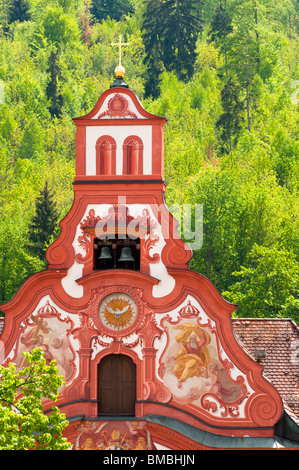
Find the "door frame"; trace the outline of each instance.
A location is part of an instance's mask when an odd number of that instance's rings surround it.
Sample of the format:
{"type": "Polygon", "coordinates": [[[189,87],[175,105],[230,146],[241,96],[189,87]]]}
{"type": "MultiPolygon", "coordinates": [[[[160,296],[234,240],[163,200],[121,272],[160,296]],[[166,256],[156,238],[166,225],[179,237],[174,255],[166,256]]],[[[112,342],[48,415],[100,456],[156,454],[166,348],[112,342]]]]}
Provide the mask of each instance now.
{"type": "Polygon", "coordinates": [[[132,359],[132,358],[127,355],[121,354],[109,354],[102,358],[97,367],[98,373],[97,377],[98,397],[98,416],[135,416],[136,390],[136,365],[132,359]],[[129,407],[124,406],[124,401],[118,399],[118,396],[122,394],[122,388],[127,384],[123,381],[124,377],[121,369],[125,361],[131,369],[132,375],[132,381],[129,382],[129,388],[130,400],[129,407]],[[111,381],[104,382],[103,388],[101,385],[101,376],[100,372],[101,366],[107,359],[112,370],[111,381]],[[104,390],[108,391],[109,395],[113,397],[110,403],[111,410],[106,413],[100,409],[102,404],[107,404],[105,400],[101,400],[101,394],[104,390]],[[130,399],[134,397],[134,406],[130,399]],[[104,386],[108,384],[108,389],[104,386]]]}
{"type": "Polygon", "coordinates": [[[105,357],[112,354],[119,354],[129,356],[133,361],[136,367],[136,392],[135,413],[135,417],[142,417],[142,411],[138,403],[143,400],[143,392],[144,394],[143,385],[143,362],[135,352],[129,349],[118,343],[113,343],[110,347],[104,350],[99,352],[96,356],[91,362],[90,369],[90,399],[95,402],[94,411],[94,416],[98,416],[98,367],[101,360],[105,357]]]}

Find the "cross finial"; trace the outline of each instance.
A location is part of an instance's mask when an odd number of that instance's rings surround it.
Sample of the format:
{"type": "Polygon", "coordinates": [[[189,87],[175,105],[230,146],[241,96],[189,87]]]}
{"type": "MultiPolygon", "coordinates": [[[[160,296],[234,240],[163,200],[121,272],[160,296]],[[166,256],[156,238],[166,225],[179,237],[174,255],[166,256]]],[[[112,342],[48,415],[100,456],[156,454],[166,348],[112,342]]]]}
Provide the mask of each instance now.
{"type": "Polygon", "coordinates": [[[119,38],[119,42],[117,43],[111,43],[112,46],[118,46],[119,48],[119,65],[117,66],[122,67],[121,60],[121,52],[122,46],[125,46],[131,44],[129,43],[122,43],[121,41],[121,37],[122,37],[120,33],[119,38]]]}

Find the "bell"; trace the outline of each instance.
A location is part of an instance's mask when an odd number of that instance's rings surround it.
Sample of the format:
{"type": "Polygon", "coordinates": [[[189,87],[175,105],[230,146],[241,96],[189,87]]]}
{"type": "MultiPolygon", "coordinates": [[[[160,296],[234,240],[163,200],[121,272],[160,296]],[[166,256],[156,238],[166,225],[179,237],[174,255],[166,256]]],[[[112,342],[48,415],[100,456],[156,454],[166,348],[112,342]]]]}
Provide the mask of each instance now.
{"type": "Polygon", "coordinates": [[[111,255],[110,250],[108,246],[103,246],[101,249],[100,255],[98,259],[101,260],[109,260],[113,259],[111,255]]]}
{"type": "Polygon", "coordinates": [[[129,247],[123,247],[122,249],[120,258],[117,260],[120,262],[133,262],[135,261],[132,255],[131,248],[129,247]]]}

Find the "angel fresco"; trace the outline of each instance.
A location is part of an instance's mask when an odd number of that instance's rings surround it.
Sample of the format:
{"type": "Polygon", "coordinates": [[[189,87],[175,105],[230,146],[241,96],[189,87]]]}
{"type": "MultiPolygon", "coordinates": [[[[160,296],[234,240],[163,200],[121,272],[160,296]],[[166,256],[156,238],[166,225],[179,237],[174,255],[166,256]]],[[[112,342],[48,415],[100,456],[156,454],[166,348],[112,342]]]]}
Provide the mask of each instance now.
{"type": "Polygon", "coordinates": [[[21,328],[20,333],[15,350],[15,356],[12,360],[16,362],[17,368],[23,368],[25,359],[22,353],[25,351],[29,352],[36,347],[42,348],[47,365],[54,359],[59,372],[68,381],[74,372],[74,352],[69,337],[68,330],[69,326],[67,321],[60,320],[59,313],[53,308],[51,314],[42,314],[32,315],[26,320],[21,328]]]}
{"type": "Polygon", "coordinates": [[[115,421],[109,422],[87,421],[83,421],[77,430],[81,433],[77,437],[74,446],[74,450],[155,450],[156,448],[152,440],[150,433],[147,429],[147,423],[143,421],[115,421]]]}

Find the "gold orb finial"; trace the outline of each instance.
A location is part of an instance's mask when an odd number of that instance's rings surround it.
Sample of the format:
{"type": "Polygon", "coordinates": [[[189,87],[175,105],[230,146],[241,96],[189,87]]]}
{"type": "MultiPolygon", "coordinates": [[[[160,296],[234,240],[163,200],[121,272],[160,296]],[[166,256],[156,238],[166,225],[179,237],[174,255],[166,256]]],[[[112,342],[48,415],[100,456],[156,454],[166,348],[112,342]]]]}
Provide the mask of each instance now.
{"type": "Polygon", "coordinates": [[[123,78],[125,74],[125,70],[123,66],[119,65],[115,68],[114,74],[115,72],[115,77],[118,78],[123,78]]]}

